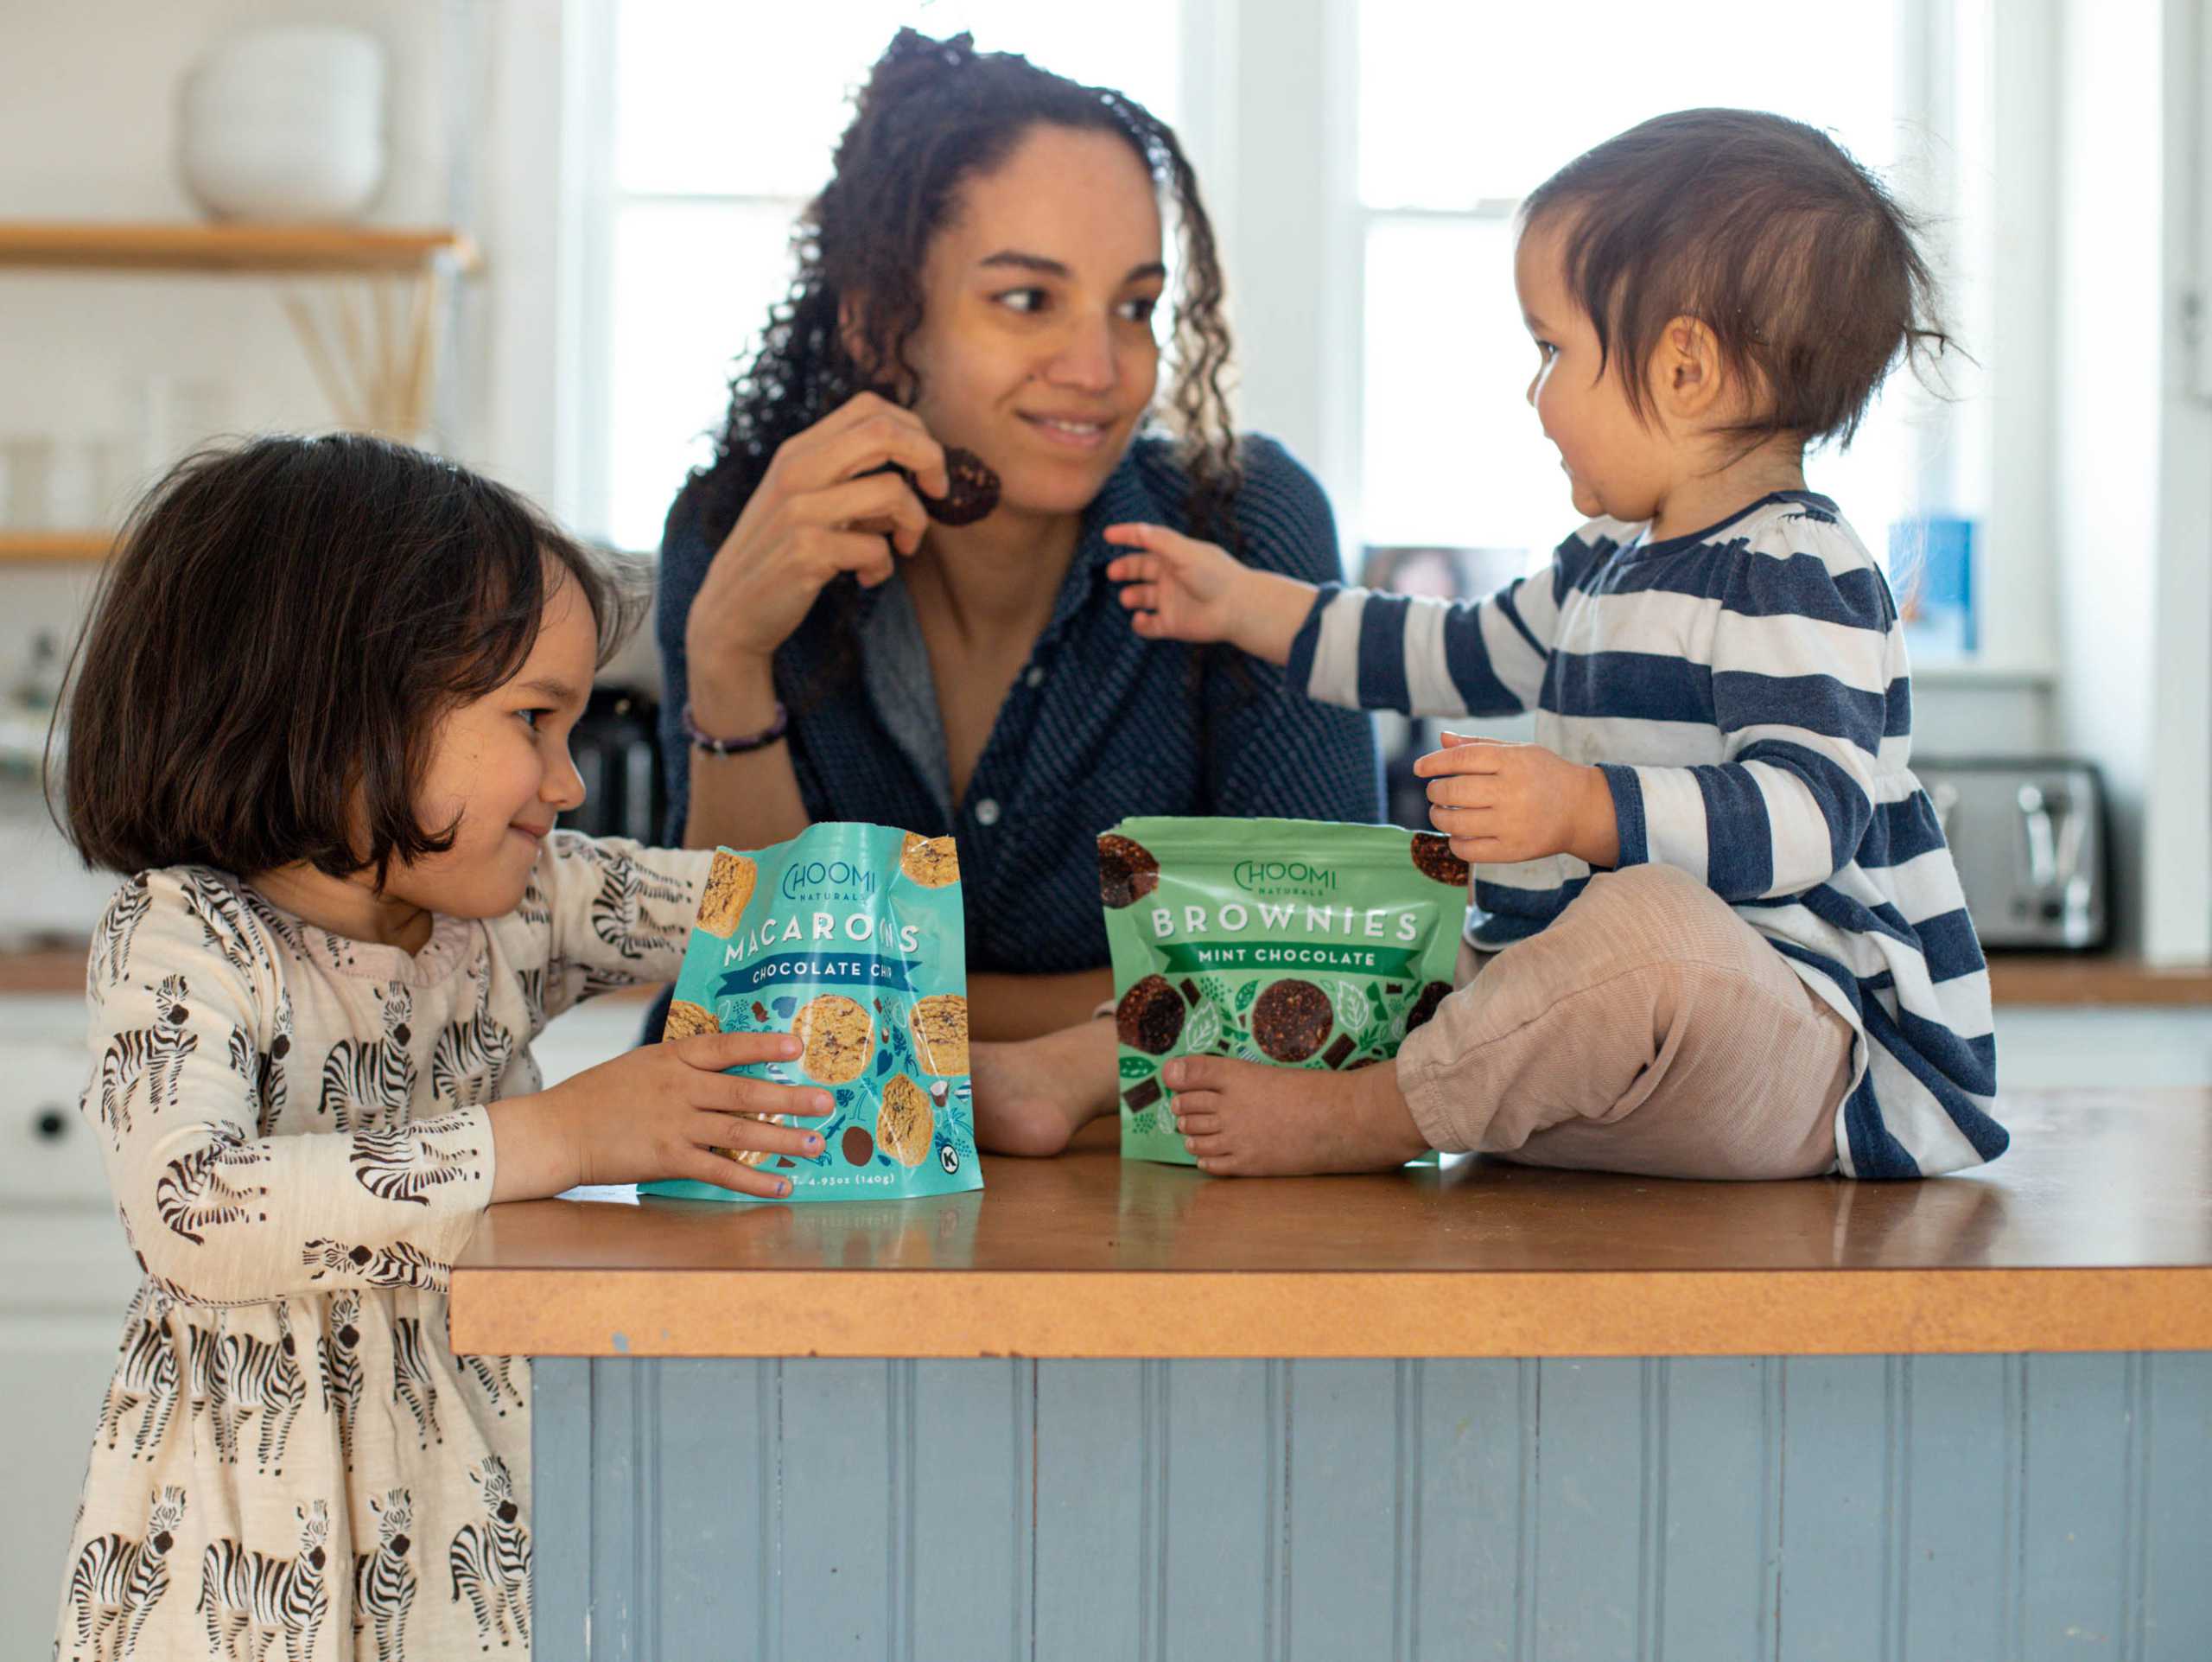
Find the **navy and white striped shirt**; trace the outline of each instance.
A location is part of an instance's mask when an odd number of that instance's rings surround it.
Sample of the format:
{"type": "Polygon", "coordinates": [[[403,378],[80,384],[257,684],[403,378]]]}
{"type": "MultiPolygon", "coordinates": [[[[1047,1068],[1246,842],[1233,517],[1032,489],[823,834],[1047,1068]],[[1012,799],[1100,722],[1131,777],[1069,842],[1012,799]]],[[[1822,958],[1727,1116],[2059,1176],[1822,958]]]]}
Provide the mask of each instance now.
{"type": "MultiPolygon", "coordinates": [[[[792,710],[790,746],[802,800],[811,819],[871,821],[959,839],[970,971],[1058,973],[1107,964],[1095,837],[1125,816],[1213,814],[1375,822],[1382,813],[1381,776],[1371,719],[1300,697],[1275,668],[1217,650],[1194,679],[1192,646],[1138,637],[1104,567],[1124,551],[1103,541],[1106,525],[1141,520],[1185,530],[1185,476],[1168,441],[1139,438],[1084,514],[1078,544],[1047,623],[1008,692],[961,801],[954,804],[930,665],[903,585],[897,578],[859,596],[860,673],[807,709],[798,692],[833,654],[837,595],[828,591],[776,659],[777,685],[792,710]]],[[[1233,506],[1247,564],[1314,583],[1342,575],[1327,497],[1309,473],[1273,440],[1250,436],[1243,444],[1244,481],[1233,506]]],[[[688,681],[683,623],[715,551],[699,521],[696,487],[677,499],[664,533],[658,634],[667,681],[663,720],[672,842],[680,840],[688,807],[689,747],[679,724],[688,681]]]]}
{"type": "MultiPolygon", "coordinates": [[[[1837,1115],[1836,1146],[1842,1172],[1870,1179],[1931,1175],[1986,1162],[2008,1145],[1994,1118],[1995,1054],[1986,966],[1931,803],[1908,766],[1911,707],[1904,645],[1887,582],[1829,500],[1807,492],[1781,492],[1698,533],[1650,543],[1646,526],[1594,519],[1560,545],[1552,566],[1478,602],[1440,602],[1325,586],[1292,650],[1289,675],[1319,700],[1431,716],[1502,716],[1535,708],[1536,741],[1569,761],[1602,767],[1617,810],[1621,866],[1663,862],[1697,876],[1783,953],[1807,984],[1859,1028],[1858,1074],[1837,1115]]],[[[1491,950],[1540,932],[1587,885],[1591,867],[1563,854],[1543,860],[1477,868],[1468,939],[1491,950]]]]}

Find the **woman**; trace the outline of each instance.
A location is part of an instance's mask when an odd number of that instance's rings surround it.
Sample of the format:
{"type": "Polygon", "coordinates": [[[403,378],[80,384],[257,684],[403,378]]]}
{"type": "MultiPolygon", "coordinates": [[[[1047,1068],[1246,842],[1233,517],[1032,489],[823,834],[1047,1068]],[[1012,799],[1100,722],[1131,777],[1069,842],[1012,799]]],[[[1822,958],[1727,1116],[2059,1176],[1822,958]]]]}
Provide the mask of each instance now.
{"type": "Polygon", "coordinates": [[[1377,759],[1367,717],[1297,700],[1273,669],[1135,636],[1105,570],[1109,524],[1152,519],[1224,541],[1249,564],[1320,582],[1340,576],[1328,504],[1313,479],[1276,444],[1230,433],[1220,383],[1230,353],[1214,237],[1173,131],[1116,92],[1081,86],[1013,56],[902,30],[871,72],[826,185],[798,229],[798,276],[734,390],[715,462],[687,482],[666,522],[659,614],[674,836],[690,846],[760,847],[822,819],[867,819],[959,839],[975,1038],[973,1053],[979,1140],[995,1151],[1047,1153],[1114,1102],[1113,1031],[1091,1016],[1112,991],[1096,881],[1095,835],[1129,813],[1275,815],[1371,821],[1380,814],[1377,759]],[[1173,438],[1143,434],[1161,369],[1154,319],[1164,296],[1161,192],[1178,210],[1183,281],[1173,325],[1173,438]],[[971,525],[934,523],[922,500],[948,494],[947,446],[979,455],[999,476],[997,507],[971,525]]]}

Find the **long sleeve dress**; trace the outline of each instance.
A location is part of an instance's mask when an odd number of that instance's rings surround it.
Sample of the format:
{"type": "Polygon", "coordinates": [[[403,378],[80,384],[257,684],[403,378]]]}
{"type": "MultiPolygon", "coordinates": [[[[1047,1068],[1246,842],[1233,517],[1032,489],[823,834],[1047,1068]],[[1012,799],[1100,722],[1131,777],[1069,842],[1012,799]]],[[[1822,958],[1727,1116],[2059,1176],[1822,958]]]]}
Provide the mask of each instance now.
{"type": "Polygon", "coordinates": [[[553,832],[517,912],[490,920],[438,917],[421,952],[340,938],[283,912],[239,879],[199,866],[149,870],[124,883],[99,924],[88,966],[91,1071],[80,1108],[100,1139],[126,1237],[143,1269],[99,1420],[61,1591],[56,1654],[70,1658],[432,1659],[529,1652],[530,1382],[524,1360],[452,1353],[447,1328],[447,1274],[491,1195],[494,1168],[487,1103],[541,1088],[530,1045],[550,1018],[600,991],[676,977],[712,856],[553,832]]]}

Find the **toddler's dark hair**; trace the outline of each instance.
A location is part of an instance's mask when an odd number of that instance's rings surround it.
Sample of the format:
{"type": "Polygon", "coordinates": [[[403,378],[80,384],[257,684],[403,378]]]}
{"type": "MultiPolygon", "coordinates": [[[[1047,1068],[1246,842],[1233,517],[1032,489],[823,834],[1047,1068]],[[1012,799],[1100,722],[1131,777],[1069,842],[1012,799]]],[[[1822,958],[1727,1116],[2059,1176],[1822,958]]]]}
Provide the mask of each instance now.
{"type": "Polygon", "coordinates": [[[1648,419],[1647,367],[1673,318],[1692,316],[1711,328],[1726,367],[1756,391],[1758,412],[1726,430],[1752,444],[1784,433],[1847,444],[1891,367],[1952,344],[1934,314],[1934,279],[1916,243],[1916,226],[1876,178],[1819,130],[1775,114],[1717,107],[1679,111],[1651,118],[1592,149],[1559,170],[1523,202],[1523,226],[1549,222],[1563,231],[1567,288],[1594,323],[1604,363],[1612,363],[1635,412],[1648,419]]]}
{"type": "Polygon", "coordinates": [[[534,645],[550,587],[547,560],[565,568],[593,611],[602,666],[643,610],[638,578],[571,538],[516,492],[447,461],[379,437],[347,435],[264,437],[181,461],[134,508],[101,586],[66,697],[65,799],[56,819],[88,865],[124,872],[194,863],[243,876],[300,862],[339,878],[373,867],[380,888],[391,865],[450,849],[454,827],[424,828],[414,808],[440,716],[511,679],[534,645]]]}

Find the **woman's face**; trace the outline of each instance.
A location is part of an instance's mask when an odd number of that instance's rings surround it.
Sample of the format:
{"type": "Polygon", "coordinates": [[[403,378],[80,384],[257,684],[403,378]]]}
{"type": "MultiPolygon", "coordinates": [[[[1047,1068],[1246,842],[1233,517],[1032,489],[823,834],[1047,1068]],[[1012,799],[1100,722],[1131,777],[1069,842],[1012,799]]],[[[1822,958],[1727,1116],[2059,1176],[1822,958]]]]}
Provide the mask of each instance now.
{"type": "Polygon", "coordinates": [[[1000,474],[1004,506],[1046,515],[1078,513],[1095,497],[1122,455],[1155,391],[1160,353],[1152,321],[1164,288],[1161,221],[1150,176],[1128,143],[1116,135],[1042,125],[1032,130],[996,170],[969,180],[957,194],[952,213],[931,244],[923,273],[924,320],[906,348],[923,380],[916,410],[939,441],[975,450],[1000,474]]]}

